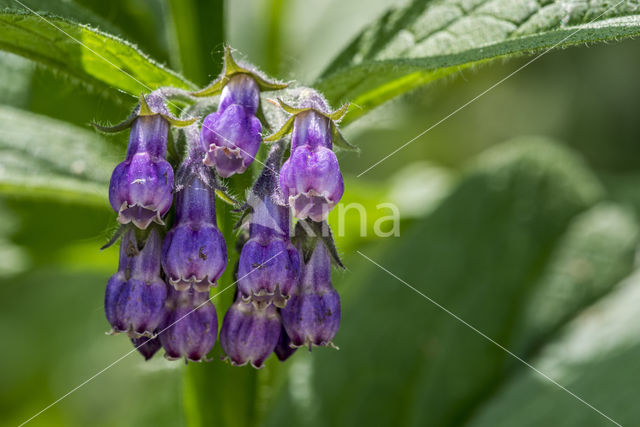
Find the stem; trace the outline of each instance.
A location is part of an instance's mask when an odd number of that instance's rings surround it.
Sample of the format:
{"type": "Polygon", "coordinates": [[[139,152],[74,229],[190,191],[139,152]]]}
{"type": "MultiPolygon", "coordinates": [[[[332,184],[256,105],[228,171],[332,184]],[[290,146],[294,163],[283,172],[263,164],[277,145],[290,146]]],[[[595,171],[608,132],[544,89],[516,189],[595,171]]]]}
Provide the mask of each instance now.
{"type": "Polygon", "coordinates": [[[281,139],[273,143],[266,160],[265,165],[260,175],[252,188],[252,192],[260,197],[273,194],[278,189],[278,172],[280,169],[285,148],[285,140],[281,139]]]}

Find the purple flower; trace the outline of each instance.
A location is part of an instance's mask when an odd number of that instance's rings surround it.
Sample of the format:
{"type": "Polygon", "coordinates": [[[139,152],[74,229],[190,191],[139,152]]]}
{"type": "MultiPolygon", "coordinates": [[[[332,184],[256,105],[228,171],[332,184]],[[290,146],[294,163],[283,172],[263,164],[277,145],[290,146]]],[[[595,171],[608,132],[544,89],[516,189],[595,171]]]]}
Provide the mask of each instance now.
{"type": "Polygon", "coordinates": [[[216,223],[215,192],[197,176],[192,176],[188,184],[176,194],[176,219],[175,226],[170,231],[165,238],[162,250],[162,265],[170,284],[179,290],[186,290],[193,284],[197,291],[202,292],[208,291],[210,286],[215,286],[217,281],[225,269],[227,262],[227,253],[225,241],[216,223]]]}
{"type": "Polygon", "coordinates": [[[283,326],[281,330],[280,336],[278,342],[274,351],[277,357],[281,361],[285,361],[294,354],[297,348],[291,346],[291,340],[283,326]]]}
{"type": "Polygon", "coordinates": [[[183,357],[188,360],[198,362],[206,359],[206,355],[214,346],[218,330],[218,324],[216,310],[209,298],[209,292],[198,292],[193,289],[180,291],[170,288],[167,304],[167,315],[159,336],[160,341],[165,351],[165,357],[171,361],[183,357]]]}
{"type": "Polygon", "coordinates": [[[332,341],[338,331],[340,320],[340,300],[338,294],[331,284],[331,265],[328,253],[323,243],[319,240],[310,259],[304,266],[300,284],[294,289],[286,307],[281,310],[283,326],[291,340],[291,344],[296,347],[303,346],[333,346],[332,341]]]}
{"type": "Polygon", "coordinates": [[[209,166],[214,166],[219,175],[226,178],[238,173],[243,173],[252,162],[260,146],[262,126],[256,115],[260,100],[259,93],[259,88],[255,80],[247,74],[235,74],[223,88],[218,111],[207,116],[203,122],[201,134],[202,143],[206,154],[204,163],[209,166]]]}
{"type": "Polygon", "coordinates": [[[125,160],[116,167],[111,178],[109,190],[109,198],[111,206],[118,215],[118,221],[123,224],[134,223],[138,228],[146,229],[152,221],[163,224],[161,217],[168,212],[172,202],[172,194],[174,182],[174,175],[171,166],[165,159],[169,125],[166,119],[159,115],[140,116],[135,119],[131,128],[128,148],[125,160]]]}
{"type": "Polygon", "coordinates": [[[131,342],[141,355],[147,360],[151,359],[155,354],[162,346],[158,338],[140,337],[138,338],[131,338],[131,342]]]}
{"type": "Polygon", "coordinates": [[[309,218],[314,221],[320,222],[327,218],[329,213],[342,197],[344,190],[344,185],[337,158],[331,149],[321,146],[313,147],[309,145],[302,145],[293,150],[291,156],[284,164],[280,173],[280,185],[284,196],[290,206],[295,217],[301,219],[309,218]]]}
{"type": "Polygon", "coordinates": [[[287,208],[275,204],[268,194],[262,198],[251,197],[249,201],[253,211],[249,222],[250,238],[242,248],[238,268],[238,289],[245,302],[250,300],[259,305],[268,304],[272,302],[277,306],[283,307],[299,277],[300,271],[300,261],[298,252],[289,240],[289,216],[287,208]]]}
{"type": "Polygon", "coordinates": [[[290,158],[284,163],[280,173],[280,187],[296,218],[303,219],[309,218],[318,222],[326,219],[330,211],[342,197],[344,190],[344,185],[337,158],[332,150],[332,126],[331,119],[320,112],[326,110],[325,102],[320,103],[321,99],[308,98],[305,107],[316,109],[303,111],[295,116],[293,123],[290,158]]]}
{"type": "Polygon", "coordinates": [[[274,350],[278,342],[281,326],[280,317],[276,308],[271,304],[263,308],[256,308],[252,303],[245,303],[241,299],[237,299],[228,310],[224,318],[220,334],[220,343],[231,364],[235,366],[242,366],[249,363],[255,368],[262,368],[266,359],[274,350]]]}
{"type": "Polygon", "coordinates": [[[142,250],[138,250],[134,229],[129,229],[122,238],[120,249],[120,259],[118,272],[111,277],[108,282],[105,295],[105,310],[107,318],[112,327],[112,333],[127,332],[131,337],[152,336],[154,331],[164,319],[165,313],[164,306],[167,294],[167,287],[160,275],[160,237],[156,229],[152,230],[142,250]]]}

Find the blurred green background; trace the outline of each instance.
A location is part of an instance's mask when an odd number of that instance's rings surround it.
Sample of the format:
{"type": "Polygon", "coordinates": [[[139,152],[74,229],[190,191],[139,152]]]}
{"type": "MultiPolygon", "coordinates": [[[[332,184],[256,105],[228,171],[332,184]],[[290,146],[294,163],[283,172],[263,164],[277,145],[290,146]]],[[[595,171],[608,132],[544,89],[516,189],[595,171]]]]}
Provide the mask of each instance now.
{"type": "MultiPolygon", "coordinates": [[[[348,271],[334,271],[334,284],[344,300],[341,330],[335,340],[340,350],[299,351],[285,365],[272,360],[257,375],[249,368],[231,368],[216,360],[207,365],[171,363],[158,356],[146,364],[137,353],[127,357],[36,418],[31,425],[61,426],[304,425],[505,425],[610,425],[609,421],[362,257],[360,251],[625,426],[640,422],[640,274],[635,270],[640,208],[640,78],[640,40],[550,52],[362,177],[357,174],[526,62],[527,58],[491,63],[424,88],[385,105],[346,128],[344,133],[362,152],[339,154],[347,185],[343,203],[360,202],[367,208],[367,237],[358,236],[359,218],[354,210],[347,215],[346,233],[337,240],[348,271]],[[374,220],[389,212],[376,208],[387,201],[398,205],[402,218],[399,237],[376,238],[372,233],[374,220]]],[[[98,250],[115,228],[114,216],[102,198],[42,200],[28,194],[10,194],[0,197],[0,335],[4,342],[0,356],[0,424],[18,425],[132,349],[126,336],[108,337],[102,303],[105,283],[116,267],[117,249],[98,250]]],[[[208,45],[223,29],[230,44],[271,75],[310,84],[353,36],[395,2],[379,0],[356,1],[246,0],[227,2],[224,20],[206,14],[210,1],[183,18],[210,20],[210,34],[192,38],[193,51],[176,53],[176,24],[169,18],[179,2],[155,0],[77,0],[112,31],[134,41],[154,58],[179,68],[200,85],[217,76],[222,45],[208,45]]],[[[0,52],[0,135],[19,144],[30,144],[20,129],[69,122],[87,129],[79,138],[98,138],[87,125],[93,119],[116,121],[125,116],[133,103],[85,87],[75,81],[12,54],[0,52]],[[18,120],[15,111],[24,110],[58,121],[18,120]]],[[[110,136],[104,153],[86,153],[118,163],[127,135],[110,136]]],[[[65,156],[65,149],[53,146],[42,156],[65,156]]]]}

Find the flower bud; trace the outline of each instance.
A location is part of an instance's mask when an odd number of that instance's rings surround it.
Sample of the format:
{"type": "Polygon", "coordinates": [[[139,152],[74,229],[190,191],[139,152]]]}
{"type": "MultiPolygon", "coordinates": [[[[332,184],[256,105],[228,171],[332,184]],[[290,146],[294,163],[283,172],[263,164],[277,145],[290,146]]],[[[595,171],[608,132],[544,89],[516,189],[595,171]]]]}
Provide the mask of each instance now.
{"type": "Polygon", "coordinates": [[[250,238],[245,244],[242,249],[238,266],[238,289],[245,302],[250,300],[259,305],[267,305],[273,302],[276,306],[284,307],[292,289],[297,283],[300,272],[300,261],[298,252],[289,240],[289,215],[286,207],[276,205],[268,195],[260,199],[251,196],[249,201],[253,210],[249,224],[250,238]]]}
{"type": "Polygon", "coordinates": [[[225,241],[216,224],[215,191],[194,175],[187,185],[176,194],[176,217],[175,226],[170,231],[165,238],[162,250],[162,265],[170,284],[179,290],[186,290],[192,285],[200,292],[207,292],[210,286],[215,286],[217,281],[222,274],[227,264],[227,254],[225,241]]]}
{"type": "Polygon", "coordinates": [[[169,125],[166,119],[159,115],[140,116],[135,119],[131,128],[128,148],[125,160],[116,167],[111,178],[109,190],[109,199],[112,207],[118,215],[118,221],[124,225],[131,222],[141,229],[146,229],[152,221],[162,224],[162,218],[168,211],[172,202],[172,194],[174,182],[174,175],[171,166],[165,159],[169,125]]]}
{"type": "Polygon", "coordinates": [[[283,326],[281,330],[280,336],[278,342],[274,351],[277,357],[281,361],[285,361],[294,354],[297,348],[291,346],[291,340],[283,326]]]}
{"type": "Polygon", "coordinates": [[[233,76],[223,88],[218,111],[207,116],[202,123],[201,139],[206,155],[204,161],[206,165],[215,167],[219,175],[226,178],[238,173],[243,173],[254,159],[260,146],[262,126],[256,115],[259,104],[259,88],[255,80],[247,74],[240,73],[233,76]]]}
{"type": "Polygon", "coordinates": [[[148,336],[153,336],[153,332],[163,320],[165,315],[164,306],[167,294],[167,287],[160,275],[160,236],[155,229],[151,231],[143,249],[139,251],[133,229],[129,229],[122,238],[120,249],[120,260],[118,272],[109,279],[105,295],[105,310],[107,318],[112,327],[112,333],[127,332],[131,337],[148,336]]]}
{"type": "Polygon", "coordinates": [[[225,315],[220,334],[220,343],[231,364],[235,366],[242,366],[249,363],[255,368],[262,368],[266,359],[274,350],[278,342],[281,326],[280,317],[275,306],[271,304],[263,308],[256,308],[252,303],[246,303],[238,299],[230,307],[225,315]]]}
{"type": "Polygon", "coordinates": [[[147,360],[151,359],[155,354],[162,346],[158,338],[140,337],[138,338],[131,338],[131,342],[141,355],[147,360]]]}
{"type": "Polygon", "coordinates": [[[165,357],[170,360],[175,360],[183,357],[188,360],[198,362],[206,359],[206,355],[214,346],[218,330],[218,323],[215,307],[210,300],[208,292],[198,292],[193,289],[180,291],[170,288],[167,303],[167,315],[159,336],[162,345],[165,350],[165,357]]]}
{"type": "Polygon", "coordinates": [[[294,289],[286,307],[281,310],[283,326],[291,340],[291,344],[296,347],[303,346],[333,346],[332,341],[338,331],[340,320],[340,301],[338,293],[332,286],[330,278],[331,274],[331,265],[329,255],[323,243],[319,240],[309,260],[304,266],[301,279],[299,285],[294,289]]]}

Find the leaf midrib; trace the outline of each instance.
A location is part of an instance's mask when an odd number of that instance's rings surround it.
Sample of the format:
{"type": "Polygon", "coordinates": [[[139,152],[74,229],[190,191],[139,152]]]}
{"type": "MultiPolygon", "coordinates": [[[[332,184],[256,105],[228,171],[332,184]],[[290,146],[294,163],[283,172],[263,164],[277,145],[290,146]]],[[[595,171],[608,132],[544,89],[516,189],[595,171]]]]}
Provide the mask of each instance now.
{"type": "MultiPolygon", "coordinates": [[[[465,50],[456,53],[416,58],[404,58],[364,61],[352,67],[342,68],[317,81],[316,86],[323,90],[328,91],[333,80],[347,76],[361,70],[379,69],[384,67],[395,68],[403,68],[404,75],[413,72],[431,72],[441,69],[472,64],[480,61],[493,60],[508,56],[517,56],[528,52],[533,53],[547,50],[551,48],[571,46],[593,41],[607,40],[605,37],[597,38],[579,38],[580,33],[588,32],[589,28],[583,28],[579,26],[571,26],[516,38],[512,38],[478,47],[465,50]],[[522,47],[525,43],[543,38],[543,42],[535,47],[522,47]],[[488,55],[484,53],[488,49],[493,49],[496,53],[488,55]]],[[[619,25],[614,28],[630,29],[628,34],[617,34],[618,37],[624,35],[631,37],[640,35],[640,26],[626,25],[619,25]]],[[[361,82],[357,81],[337,94],[331,94],[330,99],[335,100],[341,100],[355,87],[361,82]]],[[[622,16],[610,19],[616,19],[634,17],[640,19],[640,14],[622,16]]]]}

